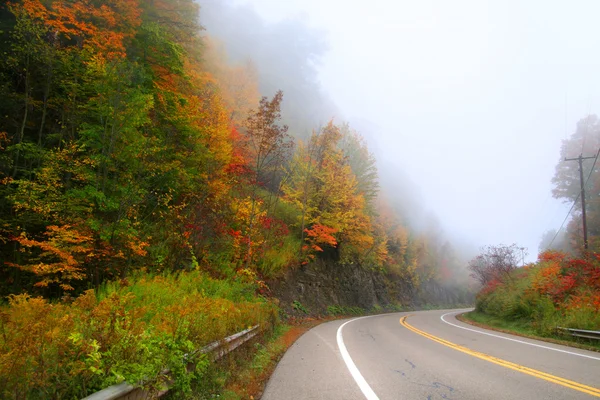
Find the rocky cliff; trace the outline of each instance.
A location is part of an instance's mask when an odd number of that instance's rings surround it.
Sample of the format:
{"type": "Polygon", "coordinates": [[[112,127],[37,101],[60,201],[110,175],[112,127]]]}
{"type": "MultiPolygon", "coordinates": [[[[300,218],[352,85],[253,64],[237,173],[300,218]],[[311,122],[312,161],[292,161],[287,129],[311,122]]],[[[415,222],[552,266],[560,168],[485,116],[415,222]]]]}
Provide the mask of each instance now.
{"type": "Polygon", "coordinates": [[[312,263],[290,270],[280,279],[269,283],[273,295],[279,299],[281,308],[287,313],[293,315],[307,313],[313,315],[323,315],[328,313],[328,307],[346,308],[351,307],[359,307],[367,311],[382,309],[418,308],[425,305],[438,306],[464,305],[473,302],[472,296],[461,289],[445,287],[434,281],[425,282],[418,290],[410,281],[358,264],[346,264],[342,265],[334,261],[318,260],[312,263]]]}

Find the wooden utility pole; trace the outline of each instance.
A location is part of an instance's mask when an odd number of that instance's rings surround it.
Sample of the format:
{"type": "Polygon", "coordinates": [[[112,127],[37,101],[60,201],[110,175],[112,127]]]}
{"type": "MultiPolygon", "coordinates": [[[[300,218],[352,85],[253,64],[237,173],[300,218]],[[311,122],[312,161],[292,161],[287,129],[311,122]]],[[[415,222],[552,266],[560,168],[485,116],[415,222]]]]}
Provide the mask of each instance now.
{"type": "Polygon", "coordinates": [[[582,164],[583,160],[588,159],[593,159],[597,157],[593,156],[589,157],[584,157],[580,154],[578,158],[565,158],[565,161],[572,161],[577,160],[579,163],[580,180],[581,192],[580,196],[582,205],[582,221],[583,229],[584,249],[588,250],[587,225],[586,218],[585,195],[585,184],[583,174],[583,168],[582,164]]]}

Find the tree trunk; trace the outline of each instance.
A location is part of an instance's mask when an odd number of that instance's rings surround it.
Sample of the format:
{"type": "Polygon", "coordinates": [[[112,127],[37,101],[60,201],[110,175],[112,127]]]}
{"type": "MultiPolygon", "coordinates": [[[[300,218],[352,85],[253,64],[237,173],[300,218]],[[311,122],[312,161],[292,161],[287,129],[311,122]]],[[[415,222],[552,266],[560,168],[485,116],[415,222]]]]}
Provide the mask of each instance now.
{"type": "MultiPolygon", "coordinates": [[[[19,144],[23,141],[24,137],[24,133],[28,117],[29,101],[29,90],[30,92],[29,83],[29,56],[27,56],[25,76],[25,107],[24,114],[20,129],[17,135],[17,139],[16,143],[19,144]]],[[[18,166],[20,157],[20,149],[17,148],[14,165],[13,176],[11,177],[15,178],[18,170],[18,166]]]]}
{"type": "Polygon", "coordinates": [[[38,146],[41,147],[42,145],[42,137],[46,119],[47,113],[48,100],[50,89],[52,73],[52,67],[50,64],[48,67],[46,85],[44,89],[43,102],[42,116],[40,126],[38,133],[38,146]]]}

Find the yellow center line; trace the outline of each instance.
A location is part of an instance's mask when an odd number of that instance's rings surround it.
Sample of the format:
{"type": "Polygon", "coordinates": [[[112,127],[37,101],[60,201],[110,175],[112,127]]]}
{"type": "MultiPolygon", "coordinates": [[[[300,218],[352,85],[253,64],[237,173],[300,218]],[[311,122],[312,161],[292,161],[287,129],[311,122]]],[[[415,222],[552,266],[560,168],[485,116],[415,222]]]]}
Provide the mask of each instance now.
{"type": "Polygon", "coordinates": [[[588,386],[543,372],[501,359],[479,352],[467,348],[448,341],[420,330],[410,325],[406,322],[407,316],[403,316],[400,320],[400,324],[406,328],[429,339],[467,354],[493,363],[517,371],[551,382],[600,398],[600,389],[588,386]]]}

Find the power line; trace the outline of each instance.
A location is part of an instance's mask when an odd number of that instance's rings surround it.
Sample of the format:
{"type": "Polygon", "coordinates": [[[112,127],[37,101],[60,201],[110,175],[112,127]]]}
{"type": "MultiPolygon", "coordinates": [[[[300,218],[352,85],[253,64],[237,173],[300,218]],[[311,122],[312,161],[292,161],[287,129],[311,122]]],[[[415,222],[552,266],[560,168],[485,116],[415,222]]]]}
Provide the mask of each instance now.
{"type": "Polygon", "coordinates": [[[549,245],[545,248],[548,249],[552,246],[552,245],[554,241],[557,237],[561,230],[562,230],[563,226],[567,220],[575,205],[579,199],[579,198],[581,194],[580,192],[577,197],[574,201],[570,209],[562,223],[560,227],[557,231],[549,245]]]}
{"type": "MultiPolygon", "coordinates": [[[[545,249],[549,249],[552,245],[554,241],[555,240],[562,229],[570,214],[574,208],[581,195],[581,191],[574,201],[570,209],[562,223],[560,227],[557,231],[549,245],[545,249]]],[[[586,187],[594,170],[597,161],[600,155],[600,149],[599,149],[595,157],[594,162],[591,169],[583,185],[585,187],[586,187]]]]}

